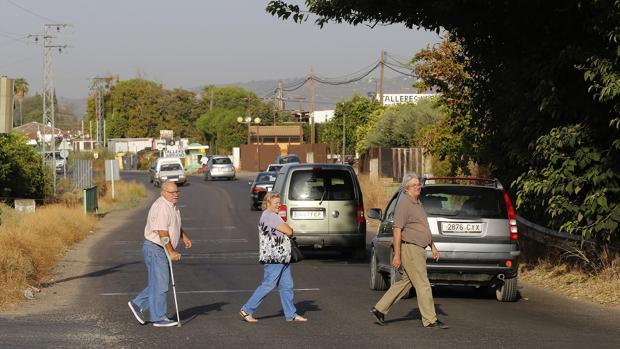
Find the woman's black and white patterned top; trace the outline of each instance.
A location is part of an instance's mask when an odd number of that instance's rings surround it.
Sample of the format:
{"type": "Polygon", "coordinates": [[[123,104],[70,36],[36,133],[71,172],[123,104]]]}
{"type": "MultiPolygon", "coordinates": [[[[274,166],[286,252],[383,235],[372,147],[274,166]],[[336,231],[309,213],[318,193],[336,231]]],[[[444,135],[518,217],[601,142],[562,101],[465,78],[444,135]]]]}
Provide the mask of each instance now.
{"type": "Polygon", "coordinates": [[[291,247],[289,237],[276,229],[277,226],[285,223],[281,217],[276,213],[266,209],[262,214],[258,225],[259,241],[259,261],[262,263],[274,264],[285,263],[290,263],[291,247]]]}

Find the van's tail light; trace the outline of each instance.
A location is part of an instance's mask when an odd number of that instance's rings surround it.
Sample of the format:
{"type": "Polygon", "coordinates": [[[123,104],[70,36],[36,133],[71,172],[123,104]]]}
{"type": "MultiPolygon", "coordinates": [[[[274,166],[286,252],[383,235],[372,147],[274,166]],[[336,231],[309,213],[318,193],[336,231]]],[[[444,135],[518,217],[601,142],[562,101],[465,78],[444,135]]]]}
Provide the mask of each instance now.
{"type": "Polygon", "coordinates": [[[254,193],[257,193],[265,191],[265,189],[260,187],[255,187],[253,190],[254,193]]]}
{"type": "Polygon", "coordinates": [[[360,204],[357,208],[357,222],[359,223],[363,223],[365,219],[364,213],[364,209],[363,204],[360,204]]]}
{"type": "Polygon", "coordinates": [[[512,204],[511,203],[508,193],[504,190],[504,198],[508,213],[509,226],[510,234],[510,239],[513,240],[517,240],[518,238],[518,233],[516,213],[512,204]]]}
{"type": "Polygon", "coordinates": [[[283,204],[280,204],[278,211],[279,216],[286,222],[287,220],[287,206],[283,204]]]}

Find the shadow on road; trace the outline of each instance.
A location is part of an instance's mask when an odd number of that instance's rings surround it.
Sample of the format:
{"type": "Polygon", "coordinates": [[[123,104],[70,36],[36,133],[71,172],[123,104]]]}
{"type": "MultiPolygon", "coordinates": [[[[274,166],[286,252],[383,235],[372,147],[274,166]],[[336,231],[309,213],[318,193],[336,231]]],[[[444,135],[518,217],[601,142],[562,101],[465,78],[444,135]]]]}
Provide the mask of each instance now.
{"type": "Polygon", "coordinates": [[[70,281],[77,279],[86,278],[98,277],[118,272],[124,267],[129,265],[138,264],[142,263],[142,261],[136,261],[132,262],[119,264],[115,266],[88,273],[81,275],[66,278],[45,283],[40,286],[44,288],[57,284],[70,281]]]}
{"type": "MultiPolygon", "coordinates": [[[[406,316],[390,320],[386,320],[385,322],[386,324],[391,323],[395,323],[405,321],[410,321],[414,320],[421,321],[422,318],[420,312],[418,308],[413,308],[406,316]]],[[[446,314],[442,309],[440,304],[435,304],[435,310],[437,315],[446,316],[447,316],[447,312],[446,314]]]]}
{"type": "MultiPolygon", "coordinates": [[[[295,305],[297,310],[297,314],[303,316],[307,312],[314,312],[322,310],[318,305],[315,304],[315,301],[309,300],[298,302],[295,305]]],[[[272,318],[280,317],[284,317],[283,311],[281,311],[276,314],[266,315],[267,316],[256,317],[257,319],[262,320],[272,318]]]]}
{"type": "Polygon", "coordinates": [[[229,304],[228,302],[219,302],[211,304],[203,305],[187,309],[180,311],[179,315],[181,318],[184,324],[190,322],[199,316],[208,314],[209,312],[216,311],[222,311],[222,307],[229,304]]]}

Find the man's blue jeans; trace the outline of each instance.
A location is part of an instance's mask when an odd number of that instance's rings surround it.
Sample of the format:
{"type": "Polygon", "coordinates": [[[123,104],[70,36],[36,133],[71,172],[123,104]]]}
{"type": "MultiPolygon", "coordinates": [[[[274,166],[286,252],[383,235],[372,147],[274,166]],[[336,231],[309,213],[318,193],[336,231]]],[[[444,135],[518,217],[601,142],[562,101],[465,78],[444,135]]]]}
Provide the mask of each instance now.
{"type": "Polygon", "coordinates": [[[251,315],[260,305],[266,296],[277,286],[280,294],[280,298],[286,320],[293,320],[296,315],[296,309],[293,300],[294,296],[292,275],[291,271],[290,264],[264,264],[264,277],[261,284],[242,308],[243,311],[251,315]]]}
{"type": "Polygon", "coordinates": [[[132,300],[142,311],[149,310],[151,322],[155,322],[166,319],[167,303],[167,294],[169,286],[169,271],[168,260],[162,247],[148,240],[143,243],[143,252],[148,274],[148,285],[143,291],[132,300]]]}

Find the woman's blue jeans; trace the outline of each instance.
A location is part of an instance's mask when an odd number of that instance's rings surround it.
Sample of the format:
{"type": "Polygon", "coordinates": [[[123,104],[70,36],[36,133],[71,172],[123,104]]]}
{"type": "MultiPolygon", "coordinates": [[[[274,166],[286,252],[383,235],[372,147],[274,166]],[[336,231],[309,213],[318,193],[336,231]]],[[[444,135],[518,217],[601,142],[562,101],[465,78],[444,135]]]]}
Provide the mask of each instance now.
{"type": "Polygon", "coordinates": [[[284,312],[285,318],[289,321],[294,319],[296,315],[296,309],[293,300],[294,296],[292,275],[291,271],[290,264],[264,264],[264,277],[261,284],[242,308],[243,311],[251,315],[260,305],[266,296],[277,286],[280,294],[280,298],[284,312]]]}
{"type": "Polygon", "coordinates": [[[143,245],[143,252],[148,274],[148,284],[146,288],[132,300],[142,311],[149,310],[150,320],[155,322],[166,319],[167,303],[167,294],[169,287],[169,267],[167,258],[162,247],[150,241],[146,240],[143,245]]]}

